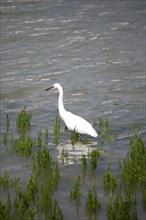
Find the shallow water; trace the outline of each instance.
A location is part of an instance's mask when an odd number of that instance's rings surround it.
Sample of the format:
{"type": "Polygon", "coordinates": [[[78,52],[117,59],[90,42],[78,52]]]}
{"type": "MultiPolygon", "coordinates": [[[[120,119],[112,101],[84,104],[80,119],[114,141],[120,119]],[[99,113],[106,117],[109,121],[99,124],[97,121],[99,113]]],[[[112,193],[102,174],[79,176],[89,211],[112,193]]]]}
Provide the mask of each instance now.
{"type": "MultiPolygon", "coordinates": [[[[64,87],[64,102],[67,109],[85,118],[90,122],[97,121],[101,118],[109,120],[110,129],[117,138],[116,142],[109,145],[104,145],[102,150],[106,152],[104,157],[99,163],[97,171],[99,180],[98,194],[103,204],[104,203],[103,194],[101,187],[102,179],[101,175],[102,171],[106,169],[108,160],[110,160],[112,169],[116,172],[119,160],[124,158],[127,153],[130,138],[138,128],[142,137],[145,142],[146,126],[145,122],[146,118],[145,105],[145,37],[144,33],[145,29],[145,13],[144,11],[145,1],[85,1],[67,1],[63,0],[37,1],[23,1],[7,0],[1,2],[1,40],[2,44],[1,59],[1,131],[5,131],[5,116],[8,112],[11,123],[11,129],[15,130],[15,120],[18,113],[25,106],[31,110],[33,117],[32,126],[32,130],[38,131],[48,127],[50,136],[53,132],[54,117],[57,115],[57,104],[58,94],[53,91],[45,92],[45,89],[57,81],[64,87]]],[[[62,181],[56,195],[63,212],[66,220],[72,209],[72,219],[76,218],[76,211],[73,210],[66,197],[70,187],[66,184],[71,172],[73,176],[81,172],[81,167],[76,164],[61,167],[62,176],[66,179],[62,181]]],[[[24,169],[24,165],[16,166],[20,158],[13,154],[7,157],[2,150],[2,169],[8,169],[15,177],[16,171],[24,177],[29,171],[24,169]]],[[[66,146],[68,142],[69,134],[64,132],[64,124],[61,122],[61,146],[66,146]]],[[[59,154],[59,150],[55,148],[50,137],[48,147],[57,159],[59,154]]],[[[89,175],[85,181],[84,192],[86,196],[88,186],[91,184],[89,175]]],[[[84,207],[80,212],[80,219],[86,219],[84,207]]],[[[102,208],[98,219],[104,219],[106,214],[102,208]]],[[[84,148],[81,143],[82,152],[84,148]]]]}

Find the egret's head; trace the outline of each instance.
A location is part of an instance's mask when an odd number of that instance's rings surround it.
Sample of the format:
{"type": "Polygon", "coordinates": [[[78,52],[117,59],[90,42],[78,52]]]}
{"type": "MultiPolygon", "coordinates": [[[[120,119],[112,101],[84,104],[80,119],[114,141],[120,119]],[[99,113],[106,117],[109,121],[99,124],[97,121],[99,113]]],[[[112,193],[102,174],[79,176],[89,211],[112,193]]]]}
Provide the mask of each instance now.
{"type": "Polygon", "coordinates": [[[58,89],[58,90],[62,88],[60,84],[58,83],[53,84],[51,87],[50,87],[45,90],[46,91],[50,90],[51,89],[58,89]]]}

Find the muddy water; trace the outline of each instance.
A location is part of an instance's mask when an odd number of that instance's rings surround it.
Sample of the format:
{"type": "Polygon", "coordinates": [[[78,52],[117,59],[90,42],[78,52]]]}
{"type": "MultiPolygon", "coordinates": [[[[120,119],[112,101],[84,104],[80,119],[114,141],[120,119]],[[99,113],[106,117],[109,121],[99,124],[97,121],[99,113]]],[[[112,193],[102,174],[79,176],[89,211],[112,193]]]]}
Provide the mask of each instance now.
{"type": "MultiPolygon", "coordinates": [[[[142,137],[145,141],[146,128],[145,121],[145,54],[144,48],[145,44],[144,32],[145,28],[144,7],[145,1],[97,1],[67,1],[63,0],[53,1],[18,1],[20,2],[6,0],[1,2],[1,41],[2,45],[1,58],[1,131],[5,131],[5,116],[8,112],[11,122],[11,129],[15,131],[15,120],[18,113],[24,106],[31,110],[33,117],[32,126],[32,130],[38,131],[48,127],[50,136],[53,132],[54,117],[57,115],[57,101],[58,95],[55,91],[44,92],[46,88],[56,82],[58,82],[64,87],[64,102],[67,109],[85,118],[90,122],[97,121],[98,123],[99,118],[108,119],[112,133],[116,136],[117,142],[109,145],[105,144],[102,149],[106,152],[99,164],[95,181],[98,182],[98,195],[102,204],[99,219],[105,219],[106,214],[104,209],[102,208],[105,201],[103,197],[102,180],[102,173],[106,169],[108,161],[111,161],[111,168],[116,174],[119,160],[124,158],[127,153],[130,138],[138,128],[142,137]]],[[[77,173],[81,174],[81,165],[72,163],[61,168],[61,172],[63,177],[56,195],[63,212],[65,219],[76,219],[76,212],[72,208],[66,196],[70,189],[69,182],[75,178],[77,173]]],[[[19,174],[22,178],[27,177],[31,170],[23,164],[30,161],[22,161],[14,154],[8,156],[3,150],[1,164],[2,170],[7,169],[13,175],[19,174]]],[[[69,133],[64,132],[64,124],[61,123],[61,147],[68,147],[68,141],[69,133]]],[[[54,156],[59,159],[59,149],[54,147],[52,138],[50,137],[48,146],[54,156]]],[[[87,194],[88,186],[91,185],[90,175],[87,175],[83,188],[84,194],[83,204],[87,194]]],[[[86,219],[84,205],[80,212],[80,219],[86,219]]],[[[85,153],[84,147],[80,142],[81,152],[85,153]]],[[[80,149],[73,152],[76,157],[80,149]]],[[[93,140],[93,146],[99,140],[93,140]]],[[[142,213],[142,207],[138,208],[142,213]]],[[[35,137],[36,133],[31,134],[35,137]]],[[[96,128],[98,132],[98,126],[96,128]]]]}

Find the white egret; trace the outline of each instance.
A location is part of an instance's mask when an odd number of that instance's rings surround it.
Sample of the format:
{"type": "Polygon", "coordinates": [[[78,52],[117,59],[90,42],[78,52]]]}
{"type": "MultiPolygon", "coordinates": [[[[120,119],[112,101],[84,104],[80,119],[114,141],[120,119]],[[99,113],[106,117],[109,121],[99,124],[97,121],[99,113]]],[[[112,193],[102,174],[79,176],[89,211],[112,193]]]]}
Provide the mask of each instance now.
{"type": "Polygon", "coordinates": [[[46,91],[50,90],[51,89],[58,89],[59,94],[58,103],[59,114],[61,118],[64,122],[67,128],[67,129],[73,131],[74,129],[77,133],[81,134],[85,134],[89,135],[93,137],[97,137],[98,135],[96,131],[89,122],[88,122],[84,119],[79,116],[76,115],[70,112],[65,110],[63,100],[63,91],[62,87],[59,83],[55,83],[55,84],[45,90],[46,91]]]}

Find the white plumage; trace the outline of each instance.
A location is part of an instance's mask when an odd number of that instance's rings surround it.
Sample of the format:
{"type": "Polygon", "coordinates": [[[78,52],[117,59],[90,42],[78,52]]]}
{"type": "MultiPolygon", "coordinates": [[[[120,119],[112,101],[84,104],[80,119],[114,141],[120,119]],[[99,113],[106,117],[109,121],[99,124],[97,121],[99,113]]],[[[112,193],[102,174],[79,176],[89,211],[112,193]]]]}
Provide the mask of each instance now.
{"type": "Polygon", "coordinates": [[[47,89],[46,90],[46,91],[50,89],[58,89],[59,93],[58,104],[59,114],[61,118],[64,122],[69,131],[70,129],[71,131],[76,130],[77,133],[81,134],[85,134],[89,135],[93,137],[97,137],[98,135],[96,131],[89,122],[84,119],[81,117],[74,114],[70,112],[65,110],[63,102],[63,90],[60,84],[59,83],[55,83],[55,84],[47,89]]]}

